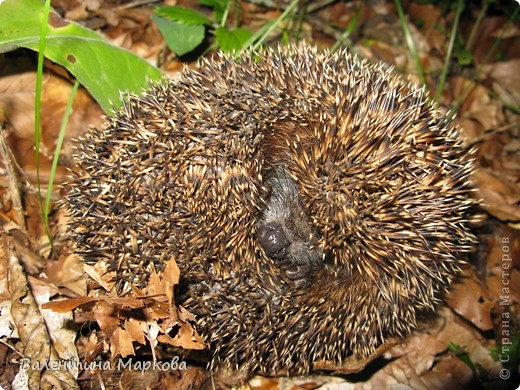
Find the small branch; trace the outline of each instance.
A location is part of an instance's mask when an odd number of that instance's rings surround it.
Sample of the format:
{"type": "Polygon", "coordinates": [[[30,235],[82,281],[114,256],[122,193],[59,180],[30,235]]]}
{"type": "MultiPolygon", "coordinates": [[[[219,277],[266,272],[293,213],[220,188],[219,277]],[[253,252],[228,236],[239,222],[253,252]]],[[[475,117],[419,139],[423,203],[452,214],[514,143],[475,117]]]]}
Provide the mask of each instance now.
{"type": "Polygon", "coordinates": [[[2,155],[8,178],[10,195],[13,205],[14,217],[16,224],[25,231],[26,227],[25,217],[21,199],[21,196],[18,184],[19,184],[13,163],[12,154],[5,140],[5,131],[3,127],[0,127],[0,154],[2,155]]]}

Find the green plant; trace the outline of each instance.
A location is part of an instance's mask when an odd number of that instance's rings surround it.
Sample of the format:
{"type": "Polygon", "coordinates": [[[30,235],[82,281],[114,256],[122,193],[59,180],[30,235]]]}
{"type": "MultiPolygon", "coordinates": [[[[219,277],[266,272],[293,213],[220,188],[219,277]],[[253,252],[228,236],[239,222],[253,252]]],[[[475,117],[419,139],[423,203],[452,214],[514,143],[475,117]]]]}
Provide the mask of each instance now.
{"type": "Polygon", "coordinates": [[[455,356],[465,364],[472,370],[474,377],[483,380],[489,380],[489,376],[485,369],[478,363],[474,363],[471,358],[469,354],[465,349],[465,348],[455,343],[451,342],[448,346],[448,351],[452,352],[455,356]]]}
{"type": "Polygon", "coordinates": [[[193,9],[177,6],[157,7],[152,18],[157,25],[163,36],[169,48],[176,54],[180,56],[187,54],[195,50],[204,40],[206,32],[214,36],[214,44],[210,47],[213,49],[219,48],[224,52],[231,52],[240,50],[248,39],[252,36],[251,32],[243,28],[231,28],[227,26],[227,21],[231,7],[234,2],[233,0],[199,0],[200,4],[213,8],[214,12],[214,19],[212,20],[207,17],[202,13],[193,9]]]}
{"type": "Polygon", "coordinates": [[[37,51],[47,58],[63,66],[77,78],[82,86],[86,88],[99,103],[106,113],[110,113],[113,109],[121,106],[121,92],[137,93],[148,86],[150,80],[158,80],[163,76],[157,68],[130,52],[112,45],[100,35],[77,24],[63,19],[53,9],[49,10],[49,21],[45,18],[44,3],[39,0],[4,0],[0,5],[0,52],[6,52],[21,47],[37,51]],[[44,43],[40,38],[42,26],[46,31],[44,43]]]}
{"type": "Polygon", "coordinates": [[[264,25],[254,35],[247,29],[236,27],[232,28],[228,26],[228,21],[231,7],[236,2],[232,0],[199,0],[199,4],[212,7],[214,16],[212,20],[198,11],[178,6],[162,7],[157,7],[152,18],[157,25],[170,49],[176,54],[181,56],[192,52],[201,45],[207,35],[213,36],[213,43],[205,50],[219,49],[226,53],[237,52],[242,49],[249,48],[256,50],[281,23],[292,15],[300,0],[294,0],[277,19],[264,25]]]}

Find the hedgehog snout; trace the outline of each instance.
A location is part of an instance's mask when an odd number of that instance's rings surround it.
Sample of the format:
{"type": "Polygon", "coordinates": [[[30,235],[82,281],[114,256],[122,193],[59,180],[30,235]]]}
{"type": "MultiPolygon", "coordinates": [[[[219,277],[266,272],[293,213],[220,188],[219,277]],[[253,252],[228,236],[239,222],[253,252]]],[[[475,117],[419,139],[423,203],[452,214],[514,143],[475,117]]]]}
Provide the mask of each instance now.
{"type": "Polygon", "coordinates": [[[280,223],[259,223],[257,230],[258,241],[268,256],[275,259],[279,259],[284,258],[287,254],[288,249],[291,243],[287,238],[280,223]]]}
{"type": "Polygon", "coordinates": [[[257,224],[257,237],[258,243],[269,258],[273,259],[278,266],[285,272],[286,276],[294,282],[297,288],[303,287],[312,276],[313,272],[319,269],[322,253],[318,246],[314,229],[303,205],[300,192],[296,183],[284,166],[276,166],[267,175],[266,185],[270,192],[261,217],[257,224]]]}

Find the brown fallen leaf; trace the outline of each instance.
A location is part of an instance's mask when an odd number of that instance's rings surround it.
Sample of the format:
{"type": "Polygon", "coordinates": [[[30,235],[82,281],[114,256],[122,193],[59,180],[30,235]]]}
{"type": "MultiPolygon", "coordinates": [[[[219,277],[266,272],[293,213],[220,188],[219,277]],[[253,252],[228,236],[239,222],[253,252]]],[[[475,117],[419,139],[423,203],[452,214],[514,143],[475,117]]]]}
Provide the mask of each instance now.
{"type": "Polygon", "coordinates": [[[43,305],[43,308],[52,310],[56,312],[67,312],[71,311],[76,308],[85,304],[97,301],[97,298],[85,297],[79,297],[77,298],[73,298],[54,301],[49,302],[43,305]]]}
{"type": "Polygon", "coordinates": [[[206,348],[205,344],[200,336],[192,326],[185,322],[178,322],[179,330],[175,336],[171,338],[168,334],[164,334],[157,337],[158,341],[187,349],[201,350],[206,348]]]}
{"type": "Polygon", "coordinates": [[[460,108],[461,118],[470,118],[480,123],[485,130],[492,130],[499,127],[504,120],[503,111],[503,106],[497,100],[491,99],[491,91],[482,85],[462,77],[458,76],[450,79],[448,91],[452,93],[448,100],[453,102],[460,98],[465,97],[460,108]]]}
{"type": "Polygon", "coordinates": [[[483,72],[490,75],[493,79],[493,90],[498,93],[501,100],[509,105],[519,107],[520,105],[520,59],[510,59],[512,60],[502,61],[487,65],[483,68],[483,72]]]}
{"type": "Polygon", "coordinates": [[[460,315],[465,318],[481,330],[486,331],[493,328],[493,324],[491,316],[491,310],[495,303],[493,298],[486,289],[476,277],[473,271],[469,267],[464,270],[463,276],[451,288],[445,299],[448,305],[456,312],[460,315]]]}
{"type": "Polygon", "coordinates": [[[87,264],[83,264],[83,268],[85,273],[91,278],[95,281],[106,291],[113,291],[115,288],[116,272],[107,270],[105,265],[100,262],[92,266],[87,264]]]}
{"type": "Polygon", "coordinates": [[[441,312],[444,319],[445,323],[437,323],[434,330],[438,339],[446,340],[447,344],[450,343],[460,346],[467,353],[474,365],[479,365],[490,375],[498,377],[498,372],[502,367],[501,362],[494,359],[490,352],[490,348],[496,346],[496,340],[484,337],[478,329],[470,325],[464,320],[460,318],[452,311],[447,308],[442,308],[441,312]]]}
{"type": "Polygon", "coordinates": [[[83,270],[83,263],[77,254],[68,254],[64,249],[57,260],[59,261],[51,261],[47,262],[46,273],[47,281],[61,288],[65,288],[69,290],[74,294],[78,296],[86,296],[87,292],[86,279],[83,270]]]}
{"type": "Polygon", "coordinates": [[[169,302],[170,306],[170,313],[173,319],[177,319],[177,310],[175,305],[174,288],[179,282],[180,276],[180,270],[177,264],[174,259],[170,259],[165,263],[163,272],[161,274],[165,292],[169,302]]]}
{"type": "Polygon", "coordinates": [[[506,178],[497,176],[497,173],[489,169],[481,168],[473,175],[477,190],[477,196],[483,200],[482,204],[482,208],[495,217],[503,221],[520,221],[520,187],[506,178]]]}
{"type": "MultiPolygon", "coordinates": [[[[15,159],[31,182],[36,183],[36,177],[34,143],[34,111],[36,72],[31,71],[26,73],[9,75],[0,77],[0,111],[3,111],[7,122],[7,142],[13,152],[15,159]]],[[[40,172],[40,179],[45,182],[48,178],[52,159],[62,120],[72,88],[72,82],[50,73],[46,73],[43,79],[41,119],[40,172]]],[[[70,140],[80,134],[87,124],[99,125],[101,121],[102,111],[87,92],[81,88],[77,93],[73,105],[73,110],[67,125],[66,138],[63,153],[70,154],[70,140]]],[[[65,180],[66,174],[64,167],[60,166],[57,171],[56,182],[60,183],[65,180]]]]}
{"type": "Polygon", "coordinates": [[[110,339],[112,355],[113,358],[120,356],[124,358],[131,355],[135,355],[135,351],[133,347],[132,339],[126,330],[120,327],[116,327],[113,334],[111,335],[110,339]]]}
{"type": "Polygon", "coordinates": [[[334,366],[331,362],[325,361],[320,361],[313,363],[313,370],[320,370],[335,371],[339,373],[346,374],[356,373],[361,371],[371,362],[382,355],[396,345],[399,342],[396,340],[390,340],[384,344],[383,344],[376,349],[372,354],[365,358],[359,358],[353,355],[346,359],[346,361],[340,366],[334,366]]]}
{"type": "MultiPolygon", "coordinates": [[[[44,321],[28,286],[28,282],[20,262],[11,248],[8,254],[9,260],[9,290],[11,294],[11,315],[15,323],[22,346],[22,355],[30,360],[30,364],[26,365],[29,388],[35,388],[60,383],[63,387],[71,389],[79,389],[77,382],[70,372],[61,364],[54,365],[51,363],[59,361],[59,357],[53,346],[44,321]]],[[[13,245],[8,243],[7,237],[3,234],[2,241],[9,249],[13,245]]]]}
{"type": "Polygon", "coordinates": [[[136,341],[140,344],[145,345],[146,343],[145,334],[147,330],[147,326],[145,321],[134,319],[136,318],[127,318],[125,322],[124,326],[126,330],[132,341],[136,341]]]}

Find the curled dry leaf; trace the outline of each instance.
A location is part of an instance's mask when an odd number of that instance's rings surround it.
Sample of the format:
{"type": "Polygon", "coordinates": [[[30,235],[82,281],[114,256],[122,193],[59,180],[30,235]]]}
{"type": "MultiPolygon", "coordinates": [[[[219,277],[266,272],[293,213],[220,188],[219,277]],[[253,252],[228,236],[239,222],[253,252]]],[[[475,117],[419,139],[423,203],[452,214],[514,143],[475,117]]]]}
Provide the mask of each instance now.
{"type": "Polygon", "coordinates": [[[359,358],[352,354],[341,366],[334,366],[331,362],[323,361],[319,361],[313,364],[313,370],[327,370],[331,371],[334,370],[340,373],[345,374],[356,373],[361,371],[371,362],[382,355],[397,344],[397,342],[391,340],[377,348],[372,354],[365,358],[359,358]]]}
{"type": "MultiPolygon", "coordinates": [[[[120,326],[120,319],[118,318],[119,308],[104,300],[98,300],[93,309],[93,313],[94,317],[102,331],[103,331],[110,342],[111,357],[114,358],[120,353],[120,343],[118,337],[118,330],[120,326]]],[[[123,340],[122,344],[125,344],[123,340]]]]}
{"type": "Polygon", "coordinates": [[[481,168],[473,175],[477,190],[477,196],[483,200],[482,207],[490,214],[502,221],[520,221],[520,187],[514,183],[508,178],[503,176],[498,176],[497,172],[485,168],[481,168]]]}
{"type": "Polygon", "coordinates": [[[162,274],[162,278],[164,286],[164,290],[167,297],[170,305],[170,312],[173,319],[177,319],[177,312],[175,304],[174,293],[174,286],[179,283],[180,275],[180,270],[176,263],[174,259],[171,259],[166,262],[164,270],[162,274]]]}
{"type": "Polygon", "coordinates": [[[135,341],[142,345],[146,344],[145,334],[147,330],[146,322],[144,321],[133,318],[129,318],[125,320],[125,328],[132,341],[135,341]]]}
{"type": "Polygon", "coordinates": [[[82,306],[88,303],[96,301],[96,298],[88,297],[77,297],[79,298],[74,298],[55,301],[49,302],[43,305],[43,308],[52,310],[56,312],[68,312],[80,306],[82,306]]]}
{"type": "Polygon", "coordinates": [[[133,341],[127,330],[120,327],[116,327],[114,331],[110,338],[112,354],[112,357],[120,356],[123,358],[128,356],[135,355],[135,351],[133,347],[133,341]]]}
{"type": "Polygon", "coordinates": [[[42,382],[59,383],[66,388],[74,389],[78,388],[76,381],[72,375],[61,364],[57,364],[57,369],[53,369],[52,362],[60,359],[52,345],[46,326],[31,292],[28,287],[27,279],[17,257],[12,251],[9,255],[9,288],[11,295],[11,314],[17,329],[22,345],[22,351],[23,356],[30,359],[30,364],[23,366],[27,371],[29,388],[38,388],[42,382]],[[45,370],[45,363],[49,368],[45,370]]]}
{"type": "Polygon", "coordinates": [[[388,388],[392,387],[399,388],[407,388],[417,390],[437,388],[435,389],[451,389],[458,388],[457,384],[462,383],[466,383],[472,376],[471,370],[463,363],[456,358],[449,356],[440,361],[449,360],[451,367],[447,374],[445,371],[436,371],[434,367],[437,362],[437,358],[432,353],[437,348],[431,348],[425,344],[411,345],[407,343],[405,347],[406,351],[400,358],[393,361],[386,366],[380,371],[375,374],[371,382],[374,387],[388,388]]]}
{"type": "Polygon", "coordinates": [[[448,100],[455,101],[463,96],[469,90],[463,101],[460,109],[461,113],[461,118],[470,118],[481,124],[485,130],[491,130],[497,128],[504,121],[502,112],[503,106],[496,100],[491,99],[490,91],[481,85],[461,77],[455,77],[449,81],[450,86],[448,89],[452,94],[448,100]]]}
{"type": "Polygon", "coordinates": [[[106,291],[113,291],[115,286],[115,282],[114,282],[116,275],[115,271],[109,271],[100,263],[95,264],[97,265],[91,266],[87,264],[83,264],[83,269],[87,275],[91,278],[96,282],[106,291]]]}
{"type": "Polygon", "coordinates": [[[82,296],[86,295],[86,281],[83,272],[83,265],[76,254],[65,254],[56,261],[48,262],[46,270],[47,279],[49,283],[52,283],[57,286],[66,288],[78,296],[82,296]]]}
{"type": "Polygon", "coordinates": [[[481,330],[486,331],[492,329],[493,325],[491,317],[491,310],[494,305],[494,300],[487,290],[476,277],[470,268],[466,268],[463,275],[456,284],[453,285],[446,297],[447,304],[456,312],[460,315],[465,318],[481,330]]]}
{"type": "Polygon", "coordinates": [[[520,59],[509,60],[509,61],[493,63],[484,67],[483,71],[488,74],[493,78],[493,89],[499,96],[500,100],[508,105],[520,107],[520,59]]]}
{"type": "Polygon", "coordinates": [[[185,322],[178,322],[178,331],[174,337],[170,337],[168,334],[164,334],[157,337],[158,341],[182,348],[187,349],[201,350],[205,348],[205,344],[200,336],[190,324],[185,322]]]}

